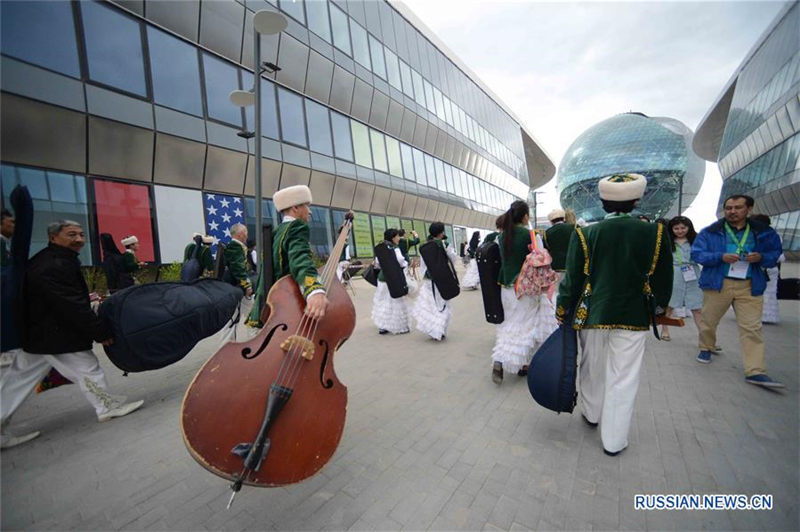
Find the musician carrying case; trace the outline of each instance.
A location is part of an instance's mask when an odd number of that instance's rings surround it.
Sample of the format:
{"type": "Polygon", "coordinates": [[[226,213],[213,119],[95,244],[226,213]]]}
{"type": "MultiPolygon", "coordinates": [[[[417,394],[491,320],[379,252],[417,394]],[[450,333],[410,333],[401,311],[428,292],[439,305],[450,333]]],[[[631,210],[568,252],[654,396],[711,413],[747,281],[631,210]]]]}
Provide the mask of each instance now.
{"type": "Polygon", "coordinates": [[[158,369],[174,363],[185,357],[200,340],[216,333],[229,321],[236,310],[243,294],[241,289],[225,282],[213,279],[199,279],[188,283],[178,282],[167,282],[138,285],[119,291],[103,301],[97,314],[110,325],[114,335],[114,343],[103,348],[113,364],[125,372],[137,372],[158,369]]]}
{"type": "Polygon", "coordinates": [[[406,278],[402,268],[399,263],[395,253],[395,249],[391,247],[384,241],[374,247],[374,251],[375,255],[378,259],[383,276],[392,298],[395,299],[408,295],[408,288],[406,278]]]}
{"type": "Polygon", "coordinates": [[[558,413],[565,412],[572,413],[577,399],[576,383],[577,371],[577,332],[572,326],[571,320],[565,320],[564,324],[551,334],[533,356],[528,370],[527,379],[529,390],[534,400],[543,407],[558,413]]]}
{"type": "Polygon", "coordinates": [[[444,244],[434,240],[430,240],[419,248],[419,252],[425,262],[428,274],[443,300],[449,300],[459,295],[460,289],[458,278],[453,265],[444,248],[444,244]]]}
{"type": "Polygon", "coordinates": [[[498,282],[501,266],[500,251],[499,246],[496,241],[491,241],[483,244],[477,248],[476,256],[486,320],[488,323],[499,324],[504,321],[504,310],[502,305],[501,288],[498,282]]]}

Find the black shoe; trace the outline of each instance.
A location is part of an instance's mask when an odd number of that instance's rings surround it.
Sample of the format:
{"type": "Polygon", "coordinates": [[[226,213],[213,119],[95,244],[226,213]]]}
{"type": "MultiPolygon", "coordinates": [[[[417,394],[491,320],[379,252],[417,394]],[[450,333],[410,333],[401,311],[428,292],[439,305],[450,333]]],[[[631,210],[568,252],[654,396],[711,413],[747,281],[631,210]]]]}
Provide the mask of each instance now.
{"type": "Polygon", "coordinates": [[[494,362],[493,366],[492,375],[492,379],[495,384],[502,384],[503,380],[503,370],[501,362],[494,362]]]}
{"type": "Polygon", "coordinates": [[[598,425],[598,423],[589,421],[583,413],[581,414],[582,418],[586,424],[593,428],[596,428],[598,425]]]}
{"type": "Polygon", "coordinates": [[[612,452],[611,452],[607,450],[604,448],[603,450],[606,455],[611,457],[619,455],[620,453],[624,451],[627,447],[623,447],[625,448],[618,450],[620,451],[612,452]]]}
{"type": "Polygon", "coordinates": [[[523,367],[522,369],[518,370],[517,375],[521,377],[527,376],[528,372],[528,371],[527,367],[523,367]]]}
{"type": "Polygon", "coordinates": [[[384,329],[379,329],[379,331],[378,331],[380,335],[384,335],[389,333],[389,331],[384,329]]]}

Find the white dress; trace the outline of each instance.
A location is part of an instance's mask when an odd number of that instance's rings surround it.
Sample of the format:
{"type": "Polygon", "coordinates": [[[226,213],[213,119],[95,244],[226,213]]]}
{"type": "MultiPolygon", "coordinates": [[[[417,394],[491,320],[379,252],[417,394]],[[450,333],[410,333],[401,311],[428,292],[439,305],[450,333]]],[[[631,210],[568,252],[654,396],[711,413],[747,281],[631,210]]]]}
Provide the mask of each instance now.
{"type": "MultiPolygon", "coordinates": [[[[443,300],[431,280],[424,277],[427,270],[424,260],[420,256],[420,274],[423,280],[419,290],[413,310],[413,314],[417,330],[436,340],[441,340],[446,334],[447,329],[452,317],[452,307],[449,301],[443,300]]],[[[445,247],[448,257],[453,264],[459,259],[451,247],[445,247]]]]}
{"type": "Polygon", "coordinates": [[[480,281],[478,268],[476,259],[472,258],[469,262],[466,272],[461,282],[461,287],[464,288],[473,290],[477,289],[480,285],[480,281]]]}
{"type": "MultiPolygon", "coordinates": [[[[503,322],[497,325],[497,334],[492,356],[492,362],[502,362],[504,372],[515,373],[529,364],[536,348],[548,338],[550,334],[558,328],[558,324],[555,318],[555,306],[545,293],[538,296],[524,296],[518,299],[513,286],[501,287],[501,298],[505,317],[503,322]]],[[[537,245],[542,246],[541,240],[537,245]]]]}
{"type": "MultiPolygon", "coordinates": [[[[373,303],[371,316],[374,324],[380,330],[385,330],[393,334],[400,334],[410,332],[411,322],[407,302],[408,298],[405,296],[398,298],[392,298],[386,283],[379,280],[373,299],[373,303]]],[[[397,260],[401,267],[405,269],[407,264],[399,249],[394,248],[397,260]]],[[[380,267],[377,257],[373,260],[376,268],[380,267]]]]}
{"type": "MultiPolygon", "coordinates": [[[[779,273],[779,268],[776,266],[765,271],[769,277],[763,296],[763,306],[762,323],[776,324],[780,322],[779,309],[779,305],[777,297],[777,293],[779,273]]],[[[779,259],[779,263],[785,260],[783,253],[779,259]]]]}

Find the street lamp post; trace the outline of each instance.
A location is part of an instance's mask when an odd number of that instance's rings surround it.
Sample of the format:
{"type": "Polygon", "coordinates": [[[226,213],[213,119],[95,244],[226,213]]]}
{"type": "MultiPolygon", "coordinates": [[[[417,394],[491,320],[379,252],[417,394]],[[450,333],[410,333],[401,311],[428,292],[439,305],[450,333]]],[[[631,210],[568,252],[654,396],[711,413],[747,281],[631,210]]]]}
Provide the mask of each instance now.
{"type": "MultiPolygon", "coordinates": [[[[254,50],[253,60],[254,64],[254,86],[251,91],[237,90],[230,93],[230,100],[235,106],[244,107],[254,105],[255,123],[255,158],[254,185],[255,207],[255,234],[256,250],[260,268],[263,262],[262,237],[263,216],[261,203],[262,199],[262,172],[261,155],[262,151],[261,96],[261,74],[265,72],[274,72],[280,69],[276,65],[261,61],[261,35],[271,35],[281,33],[287,26],[287,19],[280,13],[268,10],[261,10],[255,13],[253,20],[254,50]]],[[[243,132],[240,136],[249,137],[249,132],[243,132]]]]}

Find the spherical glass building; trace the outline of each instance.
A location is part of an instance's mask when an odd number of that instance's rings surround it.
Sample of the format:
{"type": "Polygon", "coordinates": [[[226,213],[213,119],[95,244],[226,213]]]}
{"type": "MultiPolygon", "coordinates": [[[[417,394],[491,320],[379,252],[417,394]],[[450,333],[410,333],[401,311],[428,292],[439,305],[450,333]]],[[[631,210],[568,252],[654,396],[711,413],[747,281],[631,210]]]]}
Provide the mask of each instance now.
{"type": "Polygon", "coordinates": [[[589,128],[574,141],[567,151],[558,169],[557,182],[562,206],[574,210],[577,216],[588,222],[600,220],[605,216],[597,191],[597,182],[603,177],[616,173],[638,173],[646,176],[648,183],[643,199],[639,202],[633,214],[645,214],[651,219],[676,216],[679,210],[678,196],[681,195],[680,210],[686,210],[699,191],[705,171],[705,162],[691,150],[693,132],[682,123],[674,119],[662,117],[649,117],[640,113],[625,113],[607,119],[589,128]]]}

